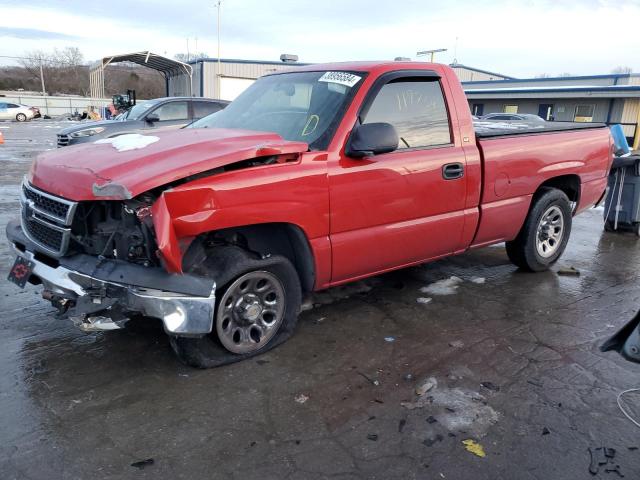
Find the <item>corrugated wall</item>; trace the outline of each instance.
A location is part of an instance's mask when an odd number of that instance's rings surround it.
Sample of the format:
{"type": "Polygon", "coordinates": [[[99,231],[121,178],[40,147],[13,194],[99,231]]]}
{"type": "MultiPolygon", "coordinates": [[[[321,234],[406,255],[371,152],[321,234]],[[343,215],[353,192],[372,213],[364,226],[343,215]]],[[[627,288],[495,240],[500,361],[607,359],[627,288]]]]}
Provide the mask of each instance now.
{"type": "MultiPolygon", "coordinates": [[[[287,69],[293,68],[297,65],[290,63],[276,64],[246,63],[220,62],[221,76],[231,78],[251,79],[254,80],[266,74],[287,69]]],[[[218,73],[218,63],[214,61],[202,61],[204,74],[203,77],[203,89],[202,96],[210,98],[219,98],[218,86],[216,81],[218,73]]]]}

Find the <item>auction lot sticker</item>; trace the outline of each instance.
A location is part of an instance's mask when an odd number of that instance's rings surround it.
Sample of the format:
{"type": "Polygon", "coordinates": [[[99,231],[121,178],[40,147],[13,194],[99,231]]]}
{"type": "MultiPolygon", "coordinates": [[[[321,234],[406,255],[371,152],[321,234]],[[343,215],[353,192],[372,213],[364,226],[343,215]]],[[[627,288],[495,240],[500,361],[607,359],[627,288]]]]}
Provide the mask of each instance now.
{"type": "Polygon", "coordinates": [[[330,71],[323,74],[318,80],[322,82],[333,83],[344,85],[348,87],[353,87],[362,77],[346,72],[330,71]]]}

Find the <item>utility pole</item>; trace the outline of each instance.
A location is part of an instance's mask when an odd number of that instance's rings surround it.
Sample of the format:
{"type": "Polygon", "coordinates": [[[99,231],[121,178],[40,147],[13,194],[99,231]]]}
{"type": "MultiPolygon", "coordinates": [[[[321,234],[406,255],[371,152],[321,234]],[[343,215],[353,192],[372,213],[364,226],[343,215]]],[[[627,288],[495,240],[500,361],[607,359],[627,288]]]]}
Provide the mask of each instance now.
{"type": "Polygon", "coordinates": [[[419,57],[427,55],[430,55],[430,62],[433,63],[434,61],[434,55],[435,53],[444,52],[448,50],[446,49],[432,49],[434,50],[429,50],[419,51],[415,54],[419,57]]]}
{"type": "Polygon", "coordinates": [[[40,59],[40,65],[39,67],[40,71],[41,83],[42,91],[42,95],[45,96],[46,95],[44,79],[43,70],[42,59],[40,59]]]}
{"type": "Polygon", "coordinates": [[[215,5],[217,9],[217,64],[218,62],[217,69],[217,98],[221,98],[221,61],[220,54],[221,56],[220,45],[220,34],[221,12],[221,6],[222,0],[217,0],[215,5]]]}

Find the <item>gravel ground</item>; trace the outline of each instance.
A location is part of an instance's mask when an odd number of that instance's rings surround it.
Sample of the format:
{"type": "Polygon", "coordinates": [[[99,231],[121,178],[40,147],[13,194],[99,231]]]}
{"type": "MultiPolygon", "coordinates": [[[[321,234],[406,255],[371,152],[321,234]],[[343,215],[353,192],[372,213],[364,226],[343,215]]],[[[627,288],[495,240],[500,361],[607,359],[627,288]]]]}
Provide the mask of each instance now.
{"type": "MultiPolygon", "coordinates": [[[[194,370],[180,364],[172,354],[166,337],[156,320],[137,321],[124,331],[84,334],[54,316],[52,308],[40,298],[38,287],[21,290],[7,282],[0,283],[0,475],[4,479],[182,478],[283,479],[588,479],[589,447],[614,447],[616,456],[592,478],[619,478],[617,473],[604,471],[617,465],[626,478],[640,477],[640,432],[616,407],[617,392],[639,385],[639,367],[612,353],[600,353],[597,346],[638,311],[640,300],[638,240],[630,235],[603,233],[600,211],[591,211],[577,217],[567,251],[553,271],[537,274],[520,273],[509,262],[501,245],[320,293],[311,300],[315,307],[303,313],[296,335],[288,343],[254,360],[211,370],[194,370]],[[560,267],[577,267],[580,276],[558,276],[560,267]],[[483,447],[484,458],[472,453],[477,444],[483,447]]],[[[26,124],[0,123],[6,142],[0,146],[0,225],[18,213],[18,184],[36,153],[54,147],[54,136],[61,123],[35,120],[26,124]]],[[[0,240],[0,272],[5,276],[12,260],[4,235],[0,240]]]]}

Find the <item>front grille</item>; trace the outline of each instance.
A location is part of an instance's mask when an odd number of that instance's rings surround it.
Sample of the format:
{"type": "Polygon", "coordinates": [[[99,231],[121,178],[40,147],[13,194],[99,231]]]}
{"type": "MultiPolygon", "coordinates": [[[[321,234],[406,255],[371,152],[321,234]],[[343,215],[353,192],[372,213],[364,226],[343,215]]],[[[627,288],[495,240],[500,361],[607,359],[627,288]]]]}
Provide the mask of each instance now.
{"type": "Polygon", "coordinates": [[[71,138],[69,135],[63,134],[58,134],[57,137],[57,146],[60,147],[68,146],[70,142],[71,138]]]}
{"type": "Polygon", "coordinates": [[[67,216],[72,205],[70,202],[64,202],[53,197],[39,192],[31,187],[29,187],[25,184],[22,184],[22,189],[24,196],[33,203],[33,207],[42,212],[50,215],[63,222],[66,222],[67,216]]]}
{"type": "Polygon", "coordinates": [[[68,235],[63,231],[55,229],[52,225],[46,223],[38,220],[37,217],[29,216],[30,212],[27,207],[23,216],[22,225],[27,236],[33,241],[49,250],[57,255],[61,254],[66,249],[65,240],[68,245],[68,235]]]}
{"type": "Polygon", "coordinates": [[[25,235],[47,253],[60,257],[66,253],[71,235],[71,226],[78,203],[74,202],[46,193],[31,186],[25,179],[22,185],[21,205],[22,211],[22,225],[25,235]]]}

